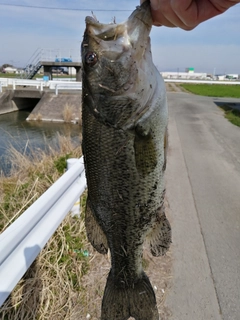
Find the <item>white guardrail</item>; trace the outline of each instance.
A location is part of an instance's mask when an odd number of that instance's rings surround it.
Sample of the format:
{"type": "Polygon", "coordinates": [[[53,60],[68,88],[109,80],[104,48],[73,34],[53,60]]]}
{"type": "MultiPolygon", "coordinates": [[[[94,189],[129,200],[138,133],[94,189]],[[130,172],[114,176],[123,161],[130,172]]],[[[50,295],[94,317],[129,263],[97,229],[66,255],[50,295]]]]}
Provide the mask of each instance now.
{"type": "Polygon", "coordinates": [[[51,83],[49,88],[51,89],[51,86],[55,86],[55,94],[58,95],[58,90],[82,90],[82,82],[68,82],[64,83],[61,81],[62,82],[55,83],[51,83]]]}
{"type": "Polygon", "coordinates": [[[86,182],[83,161],[83,156],[79,159],[76,159],[76,162],[37,200],[15,221],[3,232],[0,235],[0,306],[1,306],[40,252],[68,213],[84,191],[86,187],[86,182]]]}
{"type": "Polygon", "coordinates": [[[82,88],[82,82],[71,81],[67,80],[53,80],[45,81],[42,79],[31,80],[27,79],[4,78],[3,78],[0,78],[0,94],[2,91],[2,87],[12,87],[13,90],[15,90],[17,86],[25,87],[32,86],[30,87],[35,87],[41,91],[43,91],[43,88],[47,88],[51,90],[55,90],[55,94],[57,95],[58,94],[58,90],[81,90],[82,88]]]}
{"type": "Polygon", "coordinates": [[[8,86],[8,82],[7,79],[3,78],[0,78],[0,93],[2,93],[2,87],[7,87],[8,86]]]}
{"type": "MultiPolygon", "coordinates": [[[[0,94],[2,91],[2,87],[6,87],[11,86],[15,90],[17,86],[30,86],[35,87],[41,91],[43,91],[43,88],[47,88],[51,90],[55,90],[55,94],[58,95],[59,90],[82,90],[82,82],[78,82],[64,79],[54,80],[45,81],[42,79],[30,80],[26,79],[4,78],[0,78],[0,94]]],[[[214,80],[189,79],[170,79],[164,78],[164,82],[184,83],[213,84],[240,85],[240,81],[234,81],[230,80],[226,81],[214,80]]]]}

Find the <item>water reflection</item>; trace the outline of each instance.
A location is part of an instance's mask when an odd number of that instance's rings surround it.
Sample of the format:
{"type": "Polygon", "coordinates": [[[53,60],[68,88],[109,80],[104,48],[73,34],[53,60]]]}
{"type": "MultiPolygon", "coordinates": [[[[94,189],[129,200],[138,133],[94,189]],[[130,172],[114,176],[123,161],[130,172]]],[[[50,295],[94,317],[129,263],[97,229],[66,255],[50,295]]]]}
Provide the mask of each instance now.
{"type": "Polygon", "coordinates": [[[34,151],[39,148],[44,150],[47,146],[52,145],[56,145],[58,140],[58,135],[70,136],[75,143],[79,144],[80,138],[79,140],[81,129],[78,125],[62,123],[43,122],[31,121],[26,121],[27,116],[28,118],[29,112],[27,111],[20,111],[2,115],[0,115],[0,170],[8,174],[9,168],[9,164],[7,164],[7,157],[10,145],[11,146],[15,147],[18,151],[23,152],[30,152],[30,149],[34,151]]]}

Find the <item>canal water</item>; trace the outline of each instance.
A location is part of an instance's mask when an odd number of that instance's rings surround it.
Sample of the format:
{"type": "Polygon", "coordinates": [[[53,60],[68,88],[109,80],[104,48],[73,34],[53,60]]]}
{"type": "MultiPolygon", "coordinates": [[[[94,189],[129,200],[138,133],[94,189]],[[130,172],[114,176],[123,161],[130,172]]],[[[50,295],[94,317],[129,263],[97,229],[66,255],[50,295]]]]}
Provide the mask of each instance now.
{"type": "Polygon", "coordinates": [[[0,172],[7,174],[9,173],[11,165],[9,162],[9,149],[11,145],[19,151],[27,153],[33,152],[38,149],[47,150],[49,145],[50,146],[56,147],[58,143],[58,136],[61,135],[70,136],[72,140],[76,145],[80,143],[80,132],[81,128],[75,124],[46,122],[26,121],[30,111],[19,111],[7,114],[0,115],[0,172]]]}

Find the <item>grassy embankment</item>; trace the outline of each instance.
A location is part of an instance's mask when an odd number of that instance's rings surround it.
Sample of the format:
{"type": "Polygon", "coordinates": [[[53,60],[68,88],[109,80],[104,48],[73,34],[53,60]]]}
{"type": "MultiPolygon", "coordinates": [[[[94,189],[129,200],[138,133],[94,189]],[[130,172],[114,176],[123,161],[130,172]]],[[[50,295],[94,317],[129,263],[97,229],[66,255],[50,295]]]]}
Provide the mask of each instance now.
{"type": "MultiPolygon", "coordinates": [[[[84,230],[84,224],[82,218],[74,218],[69,214],[57,230],[23,278],[18,284],[6,302],[0,309],[0,319],[4,320],[61,319],[81,319],[87,305],[86,298],[86,293],[82,281],[82,277],[87,271],[89,267],[89,258],[85,251],[89,249],[84,230]]],[[[30,157],[22,154],[10,147],[9,160],[12,164],[12,171],[9,177],[0,176],[0,233],[4,230],[34,202],[43,193],[61,176],[65,169],[66,163],[66,159],[70,157],[79,157],[81,153],[80,142],[78,147],[74,147],[69,138],[59,137],[59,145],[58,150],[49,147],[48,155],[40,151],[30,157]]],[[[82,197],[81,205],[83,208],[86,195],[82,197]]]]}
{"type": "Polygon", "coordinates": [[[0,78],[16,78],[20,75],[13,73],[14,74],[10,73],[1,73],[0,71],[0,78]]]}
{"type": "MultiPolygon", "coordinates": [[[[0,78],[20,78],[20,74],[10,73],[0,73],[0,78]]],[[[71,77],[71,75],[65,74],[54,74],[53,77],[56,78],[67,78],[71,77]]],[[[42,78],[43,76],[43,74],[37,74],[32,78],[34,79],[38,78],[42,78]]],[[[75,78],[75,76],[72,77],[75,78]]]]}
{"type": "MultiPolygon", "coordinates": [[[[181,87],[192,93],[199,95],[214,97],[223,97],[240,98],[240,85],[221,85],[199,84],[181,84],[181,87]]],[[[227,104],[227,103],[223,105],[219,105],[219,107],[223,109],[225,112],[225,116],[229,121],[235,125],[240,126],[240,110],[234,109],[231,104],[232,103],[227,104]]]]}

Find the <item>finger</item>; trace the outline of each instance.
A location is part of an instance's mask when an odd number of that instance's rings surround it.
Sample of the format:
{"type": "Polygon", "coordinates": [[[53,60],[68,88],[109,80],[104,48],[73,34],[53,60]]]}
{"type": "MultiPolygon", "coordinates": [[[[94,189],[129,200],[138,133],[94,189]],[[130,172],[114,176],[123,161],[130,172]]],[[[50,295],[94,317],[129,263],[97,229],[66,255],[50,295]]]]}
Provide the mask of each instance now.
{"type": "Polygon", "coordinates": [[[197,26],[200,23],[214,16],[215,15],[222,13],[216,9],[212,4],[210,0],[204,0],[200,1],[192,0],[182,0],[181,3],[177,0],[171,0],[171,4],[174,11],[179,18],[186,26],[193,27],[197,26]]]}
{"type": "Polygon", "coordinates": [[[167,0],[151,0],[152,16],[153,20],[153,24],[157,26],[159,25],[163,25],[169,27],[179,27],[186,30],[190,30],[194,28],[196,26],[190,27],[183,22],[178,16],[172,8],[171,3],[171,1],[167,0]]]}
{"type": "Polygon", "coordinates": [[[202,22],[205,21],[226,11],[227,9],[236,4],[236,1],[240,2],[240,0],[203,0],[199,1],[195,0],[171,0],[171,6],[173,10],[179,18],[184,24],[190,28],[194,28],[195,27],[202,22]]]}

